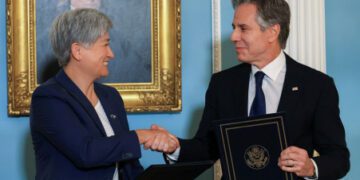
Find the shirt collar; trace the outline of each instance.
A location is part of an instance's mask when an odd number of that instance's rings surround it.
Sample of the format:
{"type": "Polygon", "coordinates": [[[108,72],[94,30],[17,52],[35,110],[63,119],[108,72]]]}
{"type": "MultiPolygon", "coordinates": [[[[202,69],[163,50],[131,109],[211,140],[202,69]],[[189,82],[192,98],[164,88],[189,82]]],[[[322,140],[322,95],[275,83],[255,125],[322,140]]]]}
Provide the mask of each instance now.
{"type": "MultiPolygon", "coordinates": [[[[286,62],[285,54],[284,54],[282,50],[277,57],[263,68],[261,70],[263,72],[271,79],[274,81],[276,80],[280,72],[285,68],[286,62]]],[[[261,71],[256,66],[253,65],[251,66],[252,72],[251,74],[254,75],[256,72],[261,71]]]]}

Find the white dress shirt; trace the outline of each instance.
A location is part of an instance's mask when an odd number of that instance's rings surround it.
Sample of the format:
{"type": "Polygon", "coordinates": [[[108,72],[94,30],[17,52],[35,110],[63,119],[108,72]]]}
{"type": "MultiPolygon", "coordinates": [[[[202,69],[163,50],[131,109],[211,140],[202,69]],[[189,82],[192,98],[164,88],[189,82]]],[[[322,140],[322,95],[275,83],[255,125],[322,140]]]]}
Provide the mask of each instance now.
{"type": "MultiPolygon", "coordinates": [[[[266,108],[266,114],[278,112],[277,111],[283,87],[285,77],[286,69],[286,61],[284,53],[280,53],[276,58],[262,69],[261,70],[265,75],[263,80],[262,87],[265,96],[266,108]]],[[[250,112],[251,106],[253,101],[255,97],[255,78],[254,76],[256,72],[260,71],[256,66],[252,65],[251,67],[252,71],[251,72],[249,81],[248,98],[248,115],[250,112]]]]}

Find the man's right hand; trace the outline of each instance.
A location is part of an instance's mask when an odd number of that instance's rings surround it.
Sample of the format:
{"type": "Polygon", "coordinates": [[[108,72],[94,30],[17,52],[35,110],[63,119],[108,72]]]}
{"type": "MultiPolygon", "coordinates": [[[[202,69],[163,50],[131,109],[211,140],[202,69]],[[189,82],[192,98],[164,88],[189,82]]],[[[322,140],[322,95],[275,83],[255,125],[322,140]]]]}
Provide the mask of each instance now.
{"type": "Polygon", "coordinates": [[[165,129],[160,127],[157,125],[153,125],[152,124],[151,129],[147,130],[146,129],[140,130],[136,130],[140,143],[144,145],[144,149],[150,149],[156,151],[167,153],[171,153],[175,151],[179,146],[179,142],[176,136],[175,136],[170,133],[165,129]]]}

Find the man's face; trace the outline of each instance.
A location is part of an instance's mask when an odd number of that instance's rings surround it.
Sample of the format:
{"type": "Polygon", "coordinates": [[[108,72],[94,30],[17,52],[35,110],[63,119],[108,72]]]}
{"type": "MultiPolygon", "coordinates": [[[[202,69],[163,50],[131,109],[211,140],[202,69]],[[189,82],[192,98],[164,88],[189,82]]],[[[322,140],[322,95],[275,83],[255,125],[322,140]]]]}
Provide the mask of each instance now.
{"type": "Polygon", "coordinates": [[[101,0],[71,0],[71,5],[74,9],[85,8],[99,9],[101,5],[101,0]]]}
{"type": "Polygon", "coordinates": [[[238,61],[249,63],[260,67],[269,59],[269,51],[274,50],[270,48],[271,35],[270,29],[266,29],[262,31],[260,25],[256,22],[257,14],[257,7],[253,4],[242,4],[237,7],[235,11],[233,22],[233,31],[231,37],[231,39],[234,44],[236,50],[238,61]]]}

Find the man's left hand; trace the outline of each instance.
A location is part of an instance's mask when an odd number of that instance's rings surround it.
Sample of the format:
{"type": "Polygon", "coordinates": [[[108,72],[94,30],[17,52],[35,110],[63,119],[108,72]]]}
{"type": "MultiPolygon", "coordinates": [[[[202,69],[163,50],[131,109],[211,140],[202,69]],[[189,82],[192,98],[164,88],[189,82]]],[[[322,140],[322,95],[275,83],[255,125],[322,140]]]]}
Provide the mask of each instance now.
{"type": "Polygon", "coordinates": [[[283,171],[295,173],[297,176],[304,177],[310,177],[314,175],[314,165],[310,158],[309,157],[307,151],[303,149],[294,146],[290,146],[281,152],[280,156],[278,160],[278,165],[283,171]]]}

